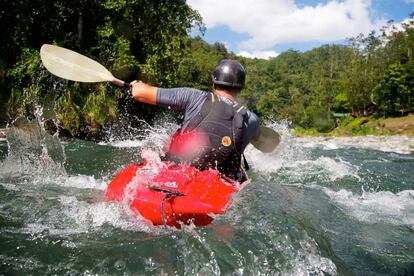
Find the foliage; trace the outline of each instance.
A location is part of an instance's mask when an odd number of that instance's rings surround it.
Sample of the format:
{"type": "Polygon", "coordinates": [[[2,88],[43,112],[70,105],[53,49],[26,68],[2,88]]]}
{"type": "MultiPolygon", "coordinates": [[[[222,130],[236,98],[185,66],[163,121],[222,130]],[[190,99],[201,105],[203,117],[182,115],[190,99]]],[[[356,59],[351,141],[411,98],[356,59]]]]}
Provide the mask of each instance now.
{"type": "MultiPolygon", "coordinates": [[[[349,46],[339,45],[326,45],[303,53],[293,50],[289,50],[270,60],[252,59],[236,57],[247,69],[246,86],[241,95],[244,104],[263,117],[279,120],[287,118],[295,127],[323,132],[332,131],[336,126],[335,119],[331,116],[332,112],[339,113],[349,113],[356,117],[371,115],[392,116],[401,115],[401,109],[405,115],[412,110],[412,80],[414,64],[412,59],[413,45],[406,42],[414,42],[414,20],[405,24],[403,30],[394,29],[392,24],[385,26],[383,32],[379,35],[373,31],[366,36],[362,35],[349,39],[349,46]],[[399,65],[399,71],[391,65],[395,63],[399,65]],[[389,97],[387,96],[391,90],[395,92],[389,97]],[[390,79],[391,69],[395,74],[390,79]],[[399,78],[394,78],[396,73],[400,74],[399,78]],[[392,111],[383,112],[389,107],[392,111]]],[[[224,51],[219,51],[199,38],[192,39],[187,56],[180,65],[179,85],[190,86],[207,89],[210,81],[210,74],[219,58],[232,56],[224,51]]],[[[361,127],[360,133],[368,131],[361,127]]]]}
{"type": "Polygon", "coordinates": [[[329,135],[337,136],[342,135],[340,136],[347,135],[351,136],[372,135],[387,135],[391,134],[389,131],[378,125],[374,119],[366,117],[355,118],[351,116],[346,116],[341,118],[339,126],[329,133],[329,135]]]}
{"type": "Polygon", "coordinates": [[[299,126],[295,128],[295,135],[298,136],[307,136],[318,135],[320,132],[315,128],[313,128],[305,129],[299,126]]]}
{"type": "Polygon", "coordinates": [[[51,95],[47,93],[48,80],[45,76],[44,72],[42,72],[39,52],[32,49],[26,48],[23,49],[20,57],[13,68],[7,71],[7,77],[11,79],[14,85],[11,91],[11,96],[10,96],[8,109],[10,117],[15,117],[20,114],[24,114],[29,115],[34,113],[35,109],[34,103],[38,102],[42,102],[50,105],[51,95]],[[31,77],[36,75],[36,78],[31,77]]]}
{"type": "MultiPolygon", "coordinates": [[[[414,85],[414,61],[413,57],[414,47],[414,19],[402,24],[402,29],[397,29],[391,22],[383,28],[382,33],[371,32],[366,36],[362,35],[349,39],[349,46],[333,45],[327,45],[302,53],[292,50],[287,51],[268,61],[254,59],[246,62],[248,72],[246,89],[242,93],[249,107],[262,115],[276,119],[286,118],[296,126],[306,129],[315,129],[320,132],[329,132],[335,128],[334,119],[329,115],[333,112],[349,113],[356,117],[367,116],[401,116],[413,111],[414,85]]],[[[362,133],[369,133],[367,129],[361,127],[355,132],[362,133]]]]}
{"type": "Polygon", "coordinates": [[[183,56],[188,38],[188,32],[192,27],[204,28],[199,14],[188,6],[185,1],[180,0],[166,1],[133,0],[127,1],[123,0],[87,1],[83,0],[65,1],[50,0],[28,1],[14,1],[4,0],[0,8],[0,37],[2,38],[0,63],[5,64],[8,79],[6,91],[11,91],[8,107],[11,118],[23,113],[28,115],[34,112],[34,103],[44,104],[44,98],[50,98],[57,101],[56,112],[62,126],[78,136],[88,129],[98,129],[115,118],[122,109],[117,106],[125,101],[122,91],[103,84],[95,85],[75,85],[70,82],[63,82],[68,87],[56,91],[54,82],[40,63],[38,49],[45,43],[51,43],[71,49],[86,55],[100,62],[119,78],[127,80],[138,79],[146,80],[155,85],[170,86],[177,84],[178,68],[183,56]]]}
{"type": "Polygon", "coordinates": [[[378,99],[378,108],[383,115],[394,116],[403,115],[413,107],[414,95],[414,77],[413,75],[414,71],[405,64],[391,64],[386,71],[383,79],[380,83],[376,91],[378,99]]]}
{"type": "Polygon", "coordinates": [[[57,101],[56,110],[58,114],[58,118],[64,128],[71,131],[72,135],[80,136],[83,127],[82,120],[82,116],[80,112],[81,108],[75,101],[75,94],[78,92],[77,89],[67,89],[63,94],[57,101]]]}
{"type": "Polygon", "coordinates": [[[365,116],[384,117],[406,115],[414,110],[414,16],[398,28],[390,21],[379,33],[373,32],[348,39],[348,45],[326,45],[304,52],[289,50],[269,60],[244,58],[227,51],[222,43],[209,44],[200,37],[189,36],[191,28],[197,28],[203,33],[204,27],[199,14],[188,6],[185,1],[118,0],[30,1],[15,1],[5,0],[0,9],[0,35],[2,39],[0,63],[9,95],[4,95],[0,98],[8,98],[9,116],[34,113],[35,102],[48,106],[56,102],[57,117],[61,125],[79,137],[84,137],[89,131],[99,131],[104,125],[117,119],[123,111],[149,120],[153,119],[157,109],[134,102],[121,90],[106,84],[79,84],[65,81],[58,83],[41,65],[38,50],[43,43],[52,43],[75,50],[99,61],[119,78],[127,80],[140,79],[155,85],[164,87],[181,86],[194,87],[206,91],[210,89],[212,72],[218,61],[224,58],[237,58],[247,70],[246,85],[241,94],[241,102],[262,117],[275,120],[288,119],[299,133],[328,132],[361,134],[374,133],[374,129],[363,124],[365,116]],[[353,115],[341,119],[340,127],[336,126],[332,113],[345,113],[353,115]]]}
{"type": "Polygon", "coordinates": [[[177,85],[186,87],[192,87],[206,91],[210,91],[211,81],[211,74],[219,61],[224,58],[229,58],[230,55],[223,44],[217,43],[211,46],[200,38],[200,37],[196,37],[189,40],[187,44],[187,49],[185,53],[185,56],[179,64],[177,78],[177,85]]]}

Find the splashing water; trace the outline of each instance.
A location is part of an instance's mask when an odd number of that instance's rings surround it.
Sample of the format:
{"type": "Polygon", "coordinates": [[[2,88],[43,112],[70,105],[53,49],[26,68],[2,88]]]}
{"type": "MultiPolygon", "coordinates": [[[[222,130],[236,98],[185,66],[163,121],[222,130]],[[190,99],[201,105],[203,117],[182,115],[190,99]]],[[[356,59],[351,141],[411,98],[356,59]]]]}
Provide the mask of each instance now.
{"type": "Polygon", "coordinates": [[[44,130],[42,116],[43,110],[37,106],[35,119],[30,120],[25,117],[19,117],[13,121],[12,125],[6,129],[6,133],[8,148],[8,155],[6,160],[2,162],[2,173],[13,175],[28,175],[37,174],[40,181],[43,176],[54,177],[65,174],[64,164],[65,162],[65,156],[63,147],[59,140],[57,132],[53,137],[44,130]]]}
{"type": "Polygon", "coordinates": [[[187,226],[180,230],[152,226],[145,220],[131,214],[128,205],[104,202],[103,195],[108,181],[123,167],[143,159],[150,160],[149,164],[158,164],[166,140],[177,125],[167,124],[137,132],[132,135],[114,136],[106,143],[97,144],[77,140],[61,143],[57,137],[46,133],[40,120],[20,120],[7,130],[7,144],[0,141],[0,273],[9,274],[93,274],[244,275],[342,275],[347,274],[374,275],[378,274],[409,275],[414,272],[413,196],[413,174],[414,156],[408,152],[414,140],[404,137],[379,138],[369,137],[370,141],[344,138],[294,138],[286,122],[266,124],[282,134],[281,144],[273,153],[264,154],[249,146],[246,151],[246,156],[253,169],[249,172],[252,182],[235,197],[233,204],[225,215],[217,216],[212,224],[203,228],[187,226]]]}

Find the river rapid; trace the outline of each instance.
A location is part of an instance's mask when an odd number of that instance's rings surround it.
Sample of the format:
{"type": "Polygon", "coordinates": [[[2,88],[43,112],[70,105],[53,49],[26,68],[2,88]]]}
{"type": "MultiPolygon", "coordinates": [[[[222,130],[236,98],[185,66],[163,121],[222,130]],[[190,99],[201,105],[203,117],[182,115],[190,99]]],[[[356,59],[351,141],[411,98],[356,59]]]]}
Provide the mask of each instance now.
{"type": "Polygon", "coordinates": [[[128,164],[142,160],[143,150],[159,151],[175,125],[164,125],[150,129],[146,134],[134,139],[118,137],[101,144],[77,140],[61,142],[57,137],[46,134],[38,122],[24,120],[7,129],[7,138],[0,142],[0,275],[52,274],[79,275],[100,274],[149,275],[414,275],[414,139],[401,136],[385,137],[337,138],[294,138],[285,124],[272,124],[273,128],[282,134],[282,142],[272,154],[264,154],[249,146],[245,155],[251,166],[249,174],[253,181],[234,197],[232,206],[226,214],[216,217],[211,225],[201,228],[186,225],[182,230],[152,226],[142,218],[132,216],[127,206],[105,202],[104,193],[107,184],[113,176],[128,164]]]}

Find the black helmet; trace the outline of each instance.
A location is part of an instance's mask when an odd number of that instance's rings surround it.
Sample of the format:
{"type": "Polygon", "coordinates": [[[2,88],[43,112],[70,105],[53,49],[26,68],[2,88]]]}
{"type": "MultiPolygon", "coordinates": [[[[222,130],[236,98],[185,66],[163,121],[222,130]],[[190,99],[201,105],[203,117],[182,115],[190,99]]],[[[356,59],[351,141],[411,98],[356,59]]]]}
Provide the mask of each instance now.
{"type": "Polygon", "coordinates": [[[243,88],[245,80],[245,70],[243,66],[236,60],[224,59],[219,62],[215,69],[213,73],[212,78],[213,83],[225,86],[243,88]]]}

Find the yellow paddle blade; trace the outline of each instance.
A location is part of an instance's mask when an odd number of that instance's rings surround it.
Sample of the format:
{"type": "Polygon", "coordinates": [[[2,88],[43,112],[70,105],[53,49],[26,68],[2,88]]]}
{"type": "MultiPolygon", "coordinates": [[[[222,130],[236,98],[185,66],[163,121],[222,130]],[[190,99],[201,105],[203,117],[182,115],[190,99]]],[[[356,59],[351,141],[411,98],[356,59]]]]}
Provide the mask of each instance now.
{"type": "Polygon", "coordinates": [[[48,44],[43,44],[40,50],[41,61],[48,71],[57,76],[69,80],[83,82],[97,82],[108,81],[113,82],[116,80],[112,74],[103,66],[94,60],[68,49],[48,44]]]}
{"type": "Polygon", "coordinates": [[[256,140],[252,140],[251,143],[254,147],[261,151],[265,153],[269,153],[271,152],[279,145],[281,138],[279,134],[271,128],[263,126],[260,126],[260,135],[258,139],[256,140]]]}

